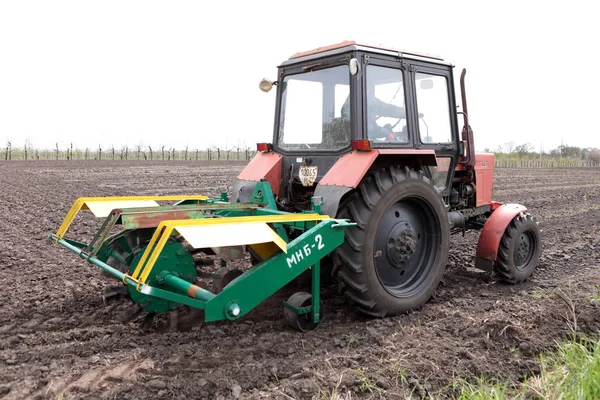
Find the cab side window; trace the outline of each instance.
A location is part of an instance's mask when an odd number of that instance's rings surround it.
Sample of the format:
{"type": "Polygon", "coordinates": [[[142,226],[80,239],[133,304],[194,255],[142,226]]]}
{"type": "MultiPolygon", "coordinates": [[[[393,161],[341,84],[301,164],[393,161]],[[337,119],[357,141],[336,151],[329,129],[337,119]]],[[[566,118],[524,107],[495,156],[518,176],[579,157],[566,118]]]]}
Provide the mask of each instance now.
{"type": "Polygon", "coordinates": [[[448,143],[452,143],[452,137],[448,89],[447,77],[423,73],[416,73],[416,93],[417,105],[419,116],[419,129],[421,142],[425,144],[448,143]]]}

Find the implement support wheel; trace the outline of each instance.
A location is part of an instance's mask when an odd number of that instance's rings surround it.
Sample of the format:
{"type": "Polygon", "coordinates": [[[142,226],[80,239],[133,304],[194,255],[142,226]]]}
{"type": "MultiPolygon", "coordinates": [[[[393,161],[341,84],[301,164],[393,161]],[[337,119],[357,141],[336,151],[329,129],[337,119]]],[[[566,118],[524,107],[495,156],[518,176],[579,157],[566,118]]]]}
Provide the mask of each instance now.
{"type": "MultiPolygon", "coordinates": [[[[293,328],[303,332],[316,329],[320,324],[322,320],[322,314],[321,314],[322,308],[320,303],[319,308],[319,312],[321,316],[318,322],[313,322],[313,313],[298,314],[293,310],[285,306],[284,307],[284,315],[289,325],[293,328]]],[[[312,294],[305,292],[296,292],[287,301],[288,304],[296,308],[308,307],[312,305],[312,294]]]]}
{"type": "Polygon", "coordinates": [[[375,317],[394,315],[419,308],[432,296],[444,273],[449,247],[449,226],[443,201],[437,190],[423,174],[407,168],[393,166],[377,170],[364,178],[354,193],[342,205],[338,214],[338,218],[347,218],[358,225],[345,230],[345,242],[336,250],[341,262],[338,277],[341,281],[345,295],[355,304],[360,312],[375,317]]]}

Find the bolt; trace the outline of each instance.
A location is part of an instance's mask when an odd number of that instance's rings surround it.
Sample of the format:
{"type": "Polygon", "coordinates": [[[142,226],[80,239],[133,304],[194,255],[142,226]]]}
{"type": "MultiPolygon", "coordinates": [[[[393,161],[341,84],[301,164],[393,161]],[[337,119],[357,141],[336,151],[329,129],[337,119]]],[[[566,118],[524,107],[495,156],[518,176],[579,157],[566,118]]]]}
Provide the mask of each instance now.
{"type": "Polygon", "coordinates": [[[233,317],[237,317],[240,314],[241,310],[239,306],[235,303],[234,303],[230,305],[228,310],[229,314],[233,317]]]}

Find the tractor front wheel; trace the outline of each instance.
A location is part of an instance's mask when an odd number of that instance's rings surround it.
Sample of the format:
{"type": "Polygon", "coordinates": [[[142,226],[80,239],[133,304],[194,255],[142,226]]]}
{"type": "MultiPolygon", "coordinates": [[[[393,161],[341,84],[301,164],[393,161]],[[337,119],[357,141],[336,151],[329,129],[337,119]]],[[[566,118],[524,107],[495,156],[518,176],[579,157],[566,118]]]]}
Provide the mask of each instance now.
{"type": "Polygon", "coordinates": [[[350,219],[358,225],[346,230],[344,243],[339,247],[337,253],[341,262],[338,276],[341,280],[345,294],[357,307],[360,312],[376,317],[394,315],[419,308],[432,296],[444,273],[449,247],[449,226],[443,200],[436,189],[421,172],[395,166],[378,170],[363,179],[357,189],[341,206],[338,217],[350,219]]]}

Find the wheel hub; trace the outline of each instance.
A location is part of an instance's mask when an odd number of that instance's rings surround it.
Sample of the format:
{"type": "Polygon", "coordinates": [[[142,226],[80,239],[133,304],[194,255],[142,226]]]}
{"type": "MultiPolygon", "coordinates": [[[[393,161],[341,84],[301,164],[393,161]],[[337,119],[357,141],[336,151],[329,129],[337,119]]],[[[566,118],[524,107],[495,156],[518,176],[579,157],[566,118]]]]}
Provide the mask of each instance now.
{"type": "Polygon", "coordinates": [[[400,221],[389,232],[387,244],[387,253],[388,259],[393,266],[397,268],[402,266],[401,264],[409,260],[415,252],[417,245],[416,236],[412,227],[407,221],[400,221]]]}
{"type": "Polygon", "coordinates": [[[515,265],[517,268],[522,267],[527,263],[531,253],[532,245],[532,240],[530,236],[527,232],[523,232],[519,237],[516,243],[514,258],[515,265]]]}

